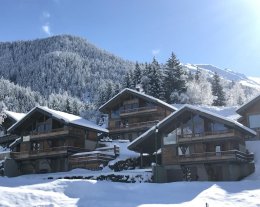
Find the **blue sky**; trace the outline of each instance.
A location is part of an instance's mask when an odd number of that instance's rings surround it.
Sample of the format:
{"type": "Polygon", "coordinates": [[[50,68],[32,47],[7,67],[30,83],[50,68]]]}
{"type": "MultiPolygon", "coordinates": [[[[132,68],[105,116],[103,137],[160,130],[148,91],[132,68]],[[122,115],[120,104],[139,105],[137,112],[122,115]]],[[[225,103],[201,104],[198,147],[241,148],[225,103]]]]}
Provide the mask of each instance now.
{"type": "Polygon", "coordinates": [[[27,40],[61,34],[71,34],[86,38],[90,42],[97,46],[125,59],[142,62],[151,61],[154,55],[161,62],[165,62],[173,51],[182,63],[206,63],[244,73],[249,76],[260,76],[260,0],[159,0],[36,0],[0,0],[0,24],[1,28],[0,41],[27,40]]]}

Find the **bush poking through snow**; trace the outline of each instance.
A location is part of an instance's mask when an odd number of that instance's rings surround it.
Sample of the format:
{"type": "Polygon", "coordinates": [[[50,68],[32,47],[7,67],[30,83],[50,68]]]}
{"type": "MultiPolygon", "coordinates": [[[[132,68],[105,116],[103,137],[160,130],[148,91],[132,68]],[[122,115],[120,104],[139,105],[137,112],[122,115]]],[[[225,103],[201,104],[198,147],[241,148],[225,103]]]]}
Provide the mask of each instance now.
{"type": "MultiPolygon", "coordinates": [[[[148,176],[140,175],[120,175],[110,174],[108,175],[90,176],[71,176],[59,177],[58,179],[76,180],[79,179],[91,180],[106,181],[116,182],[127,183],[143,183],[152,182],[152,178],[148,176]]],[[[53,177],[49,177],[46,179],[50,180],[54,179],[53,177]]]]}

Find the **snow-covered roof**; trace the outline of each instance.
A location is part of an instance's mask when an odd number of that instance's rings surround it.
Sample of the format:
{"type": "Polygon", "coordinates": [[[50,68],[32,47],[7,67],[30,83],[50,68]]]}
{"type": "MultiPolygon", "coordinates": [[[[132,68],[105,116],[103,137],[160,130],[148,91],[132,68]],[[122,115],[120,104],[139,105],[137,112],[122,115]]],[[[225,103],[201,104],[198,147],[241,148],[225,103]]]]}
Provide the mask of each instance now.
{"type": "Polygon", "coordinates": [[[62,120],[68,124],[71,124],[84,127],[89,128],[102,132],[108,133],[108,130],[104,128],[99,126],[94,123],[83,118],[75,115],[59,111],[48,108],[48,107],[37,106],[34,108],[25,115],[21,120],[17,122],[12,126],[8,129],[8,131],[12,131],[13,130],[22,123],[29,117],[30,117],[32,113],[39,110],[42,111],[49,113],[51,116],[56,118],[57,119],[62,120]]]}
{"type": "Polygon", "coordinates": [[[242,105],[242,106],[238,108],[236,112],[239,114],[243,113],[244,111],[255,103],[260,100],[260,95],[259,95],[255,97],[250,100],[246,103],[242,105]]]}
{"type": "Polygon", "coordinates": [[[113,97],[99,108],[100,111],[105,111],[105,110],[107,107],[115,102],[120,99],[121,96],[128,93],[144,99],[149,101],[155,104],[157,104],[165,107],[172,111],[176,111],[178,109],[173,106],[161,100],[151,96],[144,93],[139,92],[135,90],[127,88],[123,89],[123,90],[113,97]]]}
{"type": "Polygon", "coordinates": [[[4,110],[4,113],[8,116],[15,120],[15,121],[19,121],[20,120],[27,114],[23,113],[19,113],[6,110],[4,110]]]}
{"type": "Polygon", "coordinates": [[[80,156],[84,156],[88,155],[89,156],[99,154],[109,155],[114,156],[114,153],[112,152],[102,151],[94,150],[96,151],[84,152],[76,153],[70,156],[73,156],[71,157],[80,156]]]}
{"type": "MultiPolygon", "coordinates": [[[[223,116],[232,120],[236,121],[241,117],[240,115],[236,113],[236,109],[237,110],[239,106],[220,106],[222,107],[216,106],[200,105],[196,105],[196,107],[198,107],[207,111],[212,112],[215,114],[217,114],[223,116]]],[[[187,104],[174,104],[172,105],[178,109],[179,109],[186,105],[187,104]]]]}
{"type": "Polygon", "coordinates": [[[241,131],[252,136],[256,136],[256,132],[253,130],[245,126],[238,122],[220,115],[206,110],[198,107],[186,104],[177,111],[173,113],[161,121],[156,125],[151,128],[141,135],[136,139],[132,141],[128,147],[131,151],[132,150],[136,149],[136,146],[141,144],[144,140],[149,139],[150,136],[155,133],[156,128],[160,131],[164,126],[168,124],[177,117],[181,115],[183,112],[188,110],[191,111],[198,113],[205,116],[205,117],[213,119],[225,124],[226,125],[241,131]]]}

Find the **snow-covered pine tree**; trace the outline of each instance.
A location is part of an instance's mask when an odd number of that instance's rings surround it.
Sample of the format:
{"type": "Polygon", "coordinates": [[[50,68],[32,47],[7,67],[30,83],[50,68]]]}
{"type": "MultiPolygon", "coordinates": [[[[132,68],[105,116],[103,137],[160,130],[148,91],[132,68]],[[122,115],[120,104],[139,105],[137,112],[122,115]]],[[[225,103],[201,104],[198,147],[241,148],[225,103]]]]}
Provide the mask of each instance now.
{"type": "Polygon", "coordinates": [[[148,85],[146,89],[147,90],[146,93],[156,98],[163,99],[164,95],[162,85],[162,74],[161,69],[159,64],[155,58],[154,57],[152,63],[148,65],[148,75],[147,73],[148,81],[148,85]]]}
{"type": "Polygon", "coordinates": [[[180,101],[180,95],[185,93],[187,89],[185,77],[185,72],[180,64],[179,60],[177,59],[175,54],[173,53],[172,53],[165,66],[164,73],[163,87],[164,91],[164,98],[167,103],[179,103],[180,101]]]}
{"type": "Polygon", "coordinates": [[[131,71],[127,72],[123,79],[123,83],[122,84],[124,88],[130,88],[132,89],[136,88],[134,87],[135,85],[133,79],[133,73],[134,72],[131,71]]]}
{"type": "Polygon", "coordinates": [[[224,106],[226,103],[225,95],[222,85],[221,87],[220,79],[219,75],[215,72],[213,77],[212,84],[212,95],[216,97],[215,98],[213,101],[213,105],[216,106],[224,106]]]}
{"type": "Polygon", "coordinates": [[[133,81],[134,87],[135,87],[140,84],[141,84],[142,76],[142,71],[140,65],[139,66],[138,62],[136,62],[134,71],[133,72],[133,81]]]}
{"type": "Polygon", "coordinates": [[[148,75],[150,72],[150,68],[148,63],[145,63],[145,65],[141,80],[141,83],[144,93],[147,93],[149,90],[149,80],[148,75]]]}
{"type": "Polygon", "coordinates": [[[198,80],[201,74],[201,70],[197,67],[197,69],[195,75],[195,79],[198,80]]]}

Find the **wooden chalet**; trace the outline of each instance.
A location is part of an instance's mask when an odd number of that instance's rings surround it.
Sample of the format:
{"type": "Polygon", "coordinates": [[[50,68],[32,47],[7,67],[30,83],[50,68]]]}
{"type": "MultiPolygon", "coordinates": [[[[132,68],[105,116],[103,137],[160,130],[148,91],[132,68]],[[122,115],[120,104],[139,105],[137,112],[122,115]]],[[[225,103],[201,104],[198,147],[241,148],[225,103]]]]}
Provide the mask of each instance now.
{"type": "Polygon", "coordinates": [[[207,180],[211,181],[234,180],[238,180],[248,175],[254,171],[254,155],[246,150],[245,139],[246,138],[255,136],[255,132],[239,123],[224,117],[190,105],[184,105],[183,107],[140,136],[127,147],[131,150],[142,153],[156,154],[161,151],[161,163],[156,160],[156,164],[153,171],[155,182],[167,182],[185,180],[207,180]]]}
{"type": "Polygon", "coordinates": [[[260,95],[258,95],[258,96],[254,98],[240,107],[241,108],[238,108],[236,112],[241,116],[238,120],[239,122],[248,127],[256,131],[257,133],[256,139],[260,139],[260,95]]]}
{"type": "Polygon", "coordinates": [[[153,97],[137,91],[132,89],[126,88],[112,98],[98,109],[104,113],[109,115],[109,122],[108,126],[110,138],[115,139],[126,139],[133,140],[147,130],[153,126],[173,112],[177,110],[176,108],[160,100],[153,97]]]}
{"type": "MultiPolygon", "coordinates": [[[[14,144],[14,149],[10,156],[11,158],[5,162],[5,172],[7,176],[15,176],[21,174],[38,173],[51,172],[66,171],[79,166],[75,162],[79,157],[84,159],[81,164],[81,166],[97,165],[101,163],[95,162],[93,163],[88,159],[89,155],[83,156],[75,156],[72,158],[71,156],[81,152],[88,152],[96,149],[98,141],[98,137],[102,134],[107,134],[108,130],[97,125],[78,116],[50,109],[46,107],[42,107],[38,106],[33,109],[20,120],[13,125],[8,130],[9,133],[19,136],[19,137],[14,144]]],[[[93,159],[92,159],[92,161],[98,161],[93,159]]]]}
{"type": "Polygon", "coordinates": [[[0,124],[1,129],[0,129],[2,134],[0,136],[0,145],[3,147],[9,147],[10,144],[15,141],[18,137],[17,135],[14,135],[7,132],[8,128],[9,128],[18,121],[22,119],[25,115],[24,113],[18,113],[10,111],[5,110],[3,111],[4,117],[4,119],[1,125],[0,124]]]}

